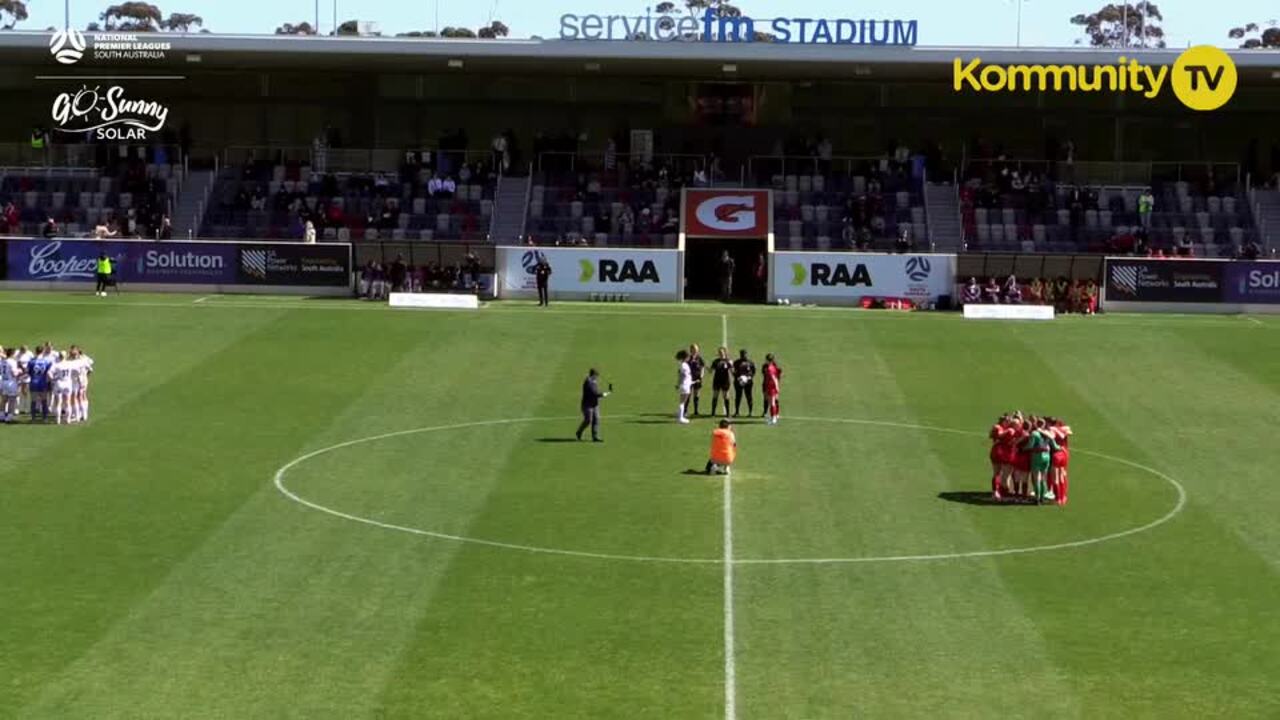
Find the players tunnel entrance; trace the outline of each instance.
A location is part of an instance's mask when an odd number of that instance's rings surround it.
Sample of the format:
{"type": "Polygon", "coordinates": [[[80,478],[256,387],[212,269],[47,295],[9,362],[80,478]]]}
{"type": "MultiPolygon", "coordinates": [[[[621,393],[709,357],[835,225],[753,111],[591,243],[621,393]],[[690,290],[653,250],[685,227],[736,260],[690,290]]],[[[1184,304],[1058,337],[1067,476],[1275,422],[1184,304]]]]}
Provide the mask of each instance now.
{"type": "Polygon", "coordinates": [[[685,298],[693,300],[726,300],[730,302],[762,303],[767,300],[768,256],[766,239],[728,239],[703,238],[687,240],[684,263],[685,275],[685,298]],[[732,261],[732,283],[728,284],[729,296],[724,297],[727,264],[724,259],[726,252],[732,261]]]}

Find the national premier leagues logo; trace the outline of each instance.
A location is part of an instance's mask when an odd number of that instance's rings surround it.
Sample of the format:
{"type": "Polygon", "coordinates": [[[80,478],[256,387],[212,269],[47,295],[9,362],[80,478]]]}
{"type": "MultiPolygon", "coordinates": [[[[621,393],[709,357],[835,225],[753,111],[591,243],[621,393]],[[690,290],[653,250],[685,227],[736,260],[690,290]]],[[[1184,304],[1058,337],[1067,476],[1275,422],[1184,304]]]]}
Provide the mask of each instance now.
{"type": "Polygon", "coordinates": [[[87,45],[85,37],[79,30],[68,28],[53,33],[50,42],[50,52],[59,64],[72,65],[81,60],[87,45]]]}
{"type": "Polygon", "coordinates": [[[931,263],[927,258],[921,257],[912,257],[907,262],[905,268],[907,277],[914,282],[922,282],[928,279],[931,273],[931,263]]]}

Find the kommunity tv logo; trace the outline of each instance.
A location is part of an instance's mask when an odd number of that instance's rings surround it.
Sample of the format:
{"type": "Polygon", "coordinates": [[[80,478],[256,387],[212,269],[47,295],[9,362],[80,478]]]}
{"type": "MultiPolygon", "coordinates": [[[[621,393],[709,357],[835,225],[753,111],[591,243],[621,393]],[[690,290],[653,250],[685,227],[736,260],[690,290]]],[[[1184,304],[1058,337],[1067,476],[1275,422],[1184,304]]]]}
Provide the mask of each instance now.
{"type": "Polygon", "coordinates": [[[956,92],[1120,92],[1137,94],[1148,100],[1158,98],[1168,86],[1185,106],[1196,111],[1210,111],[1223,107],[1233,96],[1237,86],[1237,69],[1231,57],[1222,49],[1211,46],[1195,46],[1184,51],[1172,65],[1149,65],[1136,58],[1119,56],[1114,64],[1087,64],[1069,65],[1017,64],[1010,65],[984,64],[979,56],[971,59],[955,58],[953,65],[953,87],[956,92]]]}

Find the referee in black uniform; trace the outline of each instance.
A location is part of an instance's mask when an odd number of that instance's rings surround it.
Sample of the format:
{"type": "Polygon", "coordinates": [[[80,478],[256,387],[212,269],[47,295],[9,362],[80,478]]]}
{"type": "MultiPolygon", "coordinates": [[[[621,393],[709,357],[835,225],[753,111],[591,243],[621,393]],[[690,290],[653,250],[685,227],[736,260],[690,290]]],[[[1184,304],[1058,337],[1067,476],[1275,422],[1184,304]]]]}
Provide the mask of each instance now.
{"type": "Polygon", "coordinates": [[[600,391],[597,369],[591,368],[583,383],[581,402],[582,421],[576,432],[576,437],[580,442],[583,438],[583,432],[590,426],[593,442],[603,442],[599,435],[599,409],[600,399],[608,396],[609,392],[600,391]]]}
{"type": "Polygon", "coordinates": [[[739,417],[742,402],[745,396],[749,418],[753,415],[754,378],[758,372],[754,362],[750,360],[746,349],[741,349],[739,359],[733,363],[735,393],[734,412],[734,417],[739,417]]]}
{"type": "Polygon", "coordinates": [[[534,268],[534,272],[539,300],[539,306],[545,307],[549,307],[549,279],[552,274],[552,269],[546,258],[539,253],[537,263],[534,268]]]}

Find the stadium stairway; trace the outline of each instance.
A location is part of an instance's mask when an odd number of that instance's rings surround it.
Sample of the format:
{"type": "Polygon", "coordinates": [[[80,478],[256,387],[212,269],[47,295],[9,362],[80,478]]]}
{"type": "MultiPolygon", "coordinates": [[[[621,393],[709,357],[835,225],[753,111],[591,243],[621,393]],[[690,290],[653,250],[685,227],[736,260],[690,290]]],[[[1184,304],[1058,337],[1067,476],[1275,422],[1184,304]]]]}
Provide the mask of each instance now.
{"type": "Polygon", "coordinates": [[[503,176],[499,178],[494,198],[494,209],[490,233],[490,241],[495,244],[520,245],[525,232],[531,177],[522,177],[503,176]]]}
{"type": "Polygon", "coordinates": [[[962,250],[964,242],[961,218],[960,202],[954,184],[928,183],[925,187],[925,203],[927,211],[927,228],[933,251],[940,252],[958,252],[962,250]]]}
{"type": "Polygon", "coordinates": [[[1253,195],[1255,220],[1259,229],[1260,241],[1264,249],[1271,250],[1280,248],[1280,191],[1272,190],[1256,190],[1253,195]]]}
{"type": "Polygon", "coordinates": [[[189,174],[180,194],[176,199],[174,215],[172,219],[173,236],[175,240],[199,236],[207,199],[215,181],[215,172],[211,170],[194,171],[189,174]]]}

